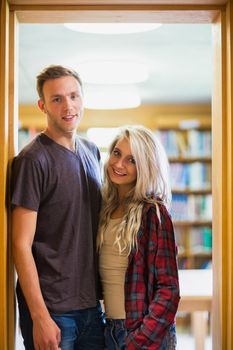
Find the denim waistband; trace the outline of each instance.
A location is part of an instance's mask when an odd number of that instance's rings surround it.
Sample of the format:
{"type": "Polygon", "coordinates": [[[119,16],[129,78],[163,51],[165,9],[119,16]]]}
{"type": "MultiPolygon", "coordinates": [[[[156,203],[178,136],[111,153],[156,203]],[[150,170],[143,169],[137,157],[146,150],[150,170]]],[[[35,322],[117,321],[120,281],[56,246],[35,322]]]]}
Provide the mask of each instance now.
{"type": "Polygon", "coordinates": [[[124,327],[125,325],[125,319],[114,319],[106,318],[106,324],[110,326],[114,326],[118,327],[116,326],[120,327],[118,326],[124,327]]]}

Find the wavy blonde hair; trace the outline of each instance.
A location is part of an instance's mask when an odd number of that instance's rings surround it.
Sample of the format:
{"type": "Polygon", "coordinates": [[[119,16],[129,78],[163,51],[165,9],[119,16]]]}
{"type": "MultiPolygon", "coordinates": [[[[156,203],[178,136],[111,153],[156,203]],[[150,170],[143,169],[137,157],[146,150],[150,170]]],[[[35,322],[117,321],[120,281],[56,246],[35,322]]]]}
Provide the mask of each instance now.
{"type": "Polygon", "coordinates": [[[136,165],[137,175],[136,183],[131,191],[127,193],[123,204],[125,213],[116,231],[116,235],[115,244],[118,245],[120,253],[126,251],[129,256],[131,249],[136,246],[136,238],[141,222],[142,212],[143,206],[145,202],[154,203],[158,209],[157,203],[162,203],[169,208],[171,197],[171,193],[169,175],[169,169],[168,160],[165,151],[158,138],[148,129],[142,126],[126,126],[119,129],[119,132],[109,147],[109,152],[104,167],[104,181],[102,189],[103,202],[100,217],[100,221],[97,239],[97,248],[100,249],[103,243],[104,233],[109,222],[111,215],[115,211],[119,204],[119,200],[117,186],[110,179],[107,171],[109,158],[119,140],[128,139],[136,165]]]}

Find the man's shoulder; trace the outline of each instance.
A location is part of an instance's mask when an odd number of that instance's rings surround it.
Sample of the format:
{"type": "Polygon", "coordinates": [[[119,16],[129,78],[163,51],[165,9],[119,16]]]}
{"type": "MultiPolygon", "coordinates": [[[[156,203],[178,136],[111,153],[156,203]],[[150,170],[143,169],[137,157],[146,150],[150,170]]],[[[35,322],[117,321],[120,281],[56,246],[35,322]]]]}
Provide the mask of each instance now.
{"type": "Polygon", "coordinates": [[[48,158],[45,156],[46,152],[46,148],[44,144],[43,139],[41,136],[41,134],[38,134],[34,139],[23,148],[15,158],[15,161],[27,160],[35,162],[39,162],[45,160],[43,159],[48,158]]]}
{"type": "Polygon", "coordinates": [[[97,147],[94,142],[91,141],[83,137],[79,136],[78,135],[78,140],[82,145],[87,147],[87,148],[91,150],[96,149],[97,149],[97,147]]]}
{"type": "Polygon", "coordinates": [[[95,143],[91,141],[86,139],[83,137],[78,136],[78,141],[81,146],[83,150],[84,151],[91,152],[91,154],[93,154],[99,158],[99,152],[98,148],[95,144],[95,143]]]}
{"type": "Polygon", "coordinates": [[[16,159],[18,159],[26,157],[34,157],[41,149],[41,144],[39,138],[40,140],[40,135],[37,135],[36,137],[25,146],[24,146],[16,157],[16,159]]]}

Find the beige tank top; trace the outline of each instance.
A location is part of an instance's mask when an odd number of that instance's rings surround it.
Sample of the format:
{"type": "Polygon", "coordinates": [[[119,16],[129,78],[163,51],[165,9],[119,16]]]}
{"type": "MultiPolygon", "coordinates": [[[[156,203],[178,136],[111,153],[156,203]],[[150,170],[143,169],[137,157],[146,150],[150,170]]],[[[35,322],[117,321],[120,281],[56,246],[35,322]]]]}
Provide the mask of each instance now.
{"type": "Polygon", "coordinates": [[[121,222],[122,218],[117,219],[111,219],[107,228],[104,234],[104,239],[103,244],[100,251],[99,266],[100,276],[102,284],[103,290],[104,301],[105,315],[106,318],[119,319],[125,319],[125,304],[124,289],[125,275],[128,264],[128,259],[126,251],[120,254],[118,245],[114,245],[115,237],[115,233],[116,229],[120,222],[121,222]]]}

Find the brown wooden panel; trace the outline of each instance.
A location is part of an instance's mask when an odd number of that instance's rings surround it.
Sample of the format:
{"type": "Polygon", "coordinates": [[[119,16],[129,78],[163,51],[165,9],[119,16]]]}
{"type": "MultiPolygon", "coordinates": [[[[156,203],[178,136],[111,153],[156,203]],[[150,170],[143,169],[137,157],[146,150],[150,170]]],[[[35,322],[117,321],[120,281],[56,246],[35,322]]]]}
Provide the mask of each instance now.
{"type": "Polygon", "coordinates": [[[62,0],[10,0],[9,3],[12,4],[20,5],[24,4],[29,5],[35,5],[33,4],[40,5],[42,4],[47,5],[57,5],[66,3],[68,5],[72,4],[73,5],[99,5],[122,4],[120,5],[131,4],[142,4],[169,5],[194,5],[192,4],[199,5],[220,5],[225,4],[228,0],[182,0],[178,1],[168,0],[143,0],[145,1],[139,0],[102,0],[70,0],[66,1],[62,0]]]}
{"type": "Polygon", "coordinates": [[[52,23],[75,22],[148,22],[171,23],[213,23],[222,7],[218,5],[212,5],[211,7],[207,5],[191,6],[193,7],[182,5],[172,6],[144,4],[124,5],[108,5],[67,5],[62,4],[54,6],[50,5],[11,5],[11,10],[16,11],[19,21],[23,23],[52,23]]]}
{"type": "Polygon", "coordinates": [[[9,33],[8,29],[9,19],[9,10],[6,1],[1,1],[0,18],[0,72],[1,79],[0,80],[0,165],[0,229],[0,301],[0,349],[6,350],[8,348],[7,343],[7,323],[8,319],[7,308],[7,222],[6,199],[6,192],[8,145],[8,89],[7,91],[8,83],[8,45],[9,33]]]}
{"type": "Polygon", "coordinates": [[[212,303],[212,297],[208,296],[202,296],[204,297],[199,296],[201,297],[182,297],[180,300],[179,306],[178,310],[181,311],[186,312],[205,311],[211,311],[212,303]]]}
{"type": "MultiPolygon", "coordinates": [[[[232,134],[233,130],[232,121],[233,80],[232,76],[233,50],[232,42],[233,34],[233,18],[232,1],[228,0],[227,18],[219,17],[217,32],[215,36],[216,53],[215,66],[215,83],[213,111],[214,112],[213,123],[214,128],[213,132],[214,148],[213,168],[215,175],[213,183],[213,190],[215,207],[214,230],[216,238],[214,242],[214,299],[213,350],[225,349],[229,350],[233,348],[232,333],[232,291],[233,271],[232,267],[233,261],[232,219],[233,215],[232,204],[233,193],[232,174],[232,134]]],[[[227,1],[214,0],[158,1],[143,1],[143,8],[141,7],[142,1],[119,0],[115,1],[108,0],[102,1],[55,0],[10,0],[12,10],[17,10],[20,21],[41,23],[44,15],[46,23],[52,23],[51,19],[55,16],[55,21],[62,21],[75,18],[85,21],[92,19],[98,21],[129,21],[156,20],[160,16],[160,22],[164,21],[176,23],[200,23],[214,21],[219,8],[224,16],[225,10],[223,6],[227,1]],[[74,5],[98,5],[98,9],[94,6],[91,12],[88,8],[80,14],[81,7],[70,8],[65,17],[62,12],[67,10],[67,6],[62,3],[74,5]],[[54,7],[49,6],[58,4],[62,6],[53,14],[54,7]],[[31,5],[45,3],[48,7],[35,7],[31,5]],[[121,7],[113,9],[109,4],[122,5],[121,7]],[[148,6],[157,5],[156,9],[148,6]],[[21,7],[22,3],[29,7],[21,7]],[[103,9],[99,5],[106,5],[103,9]],[[74,10],[74,17],[71,16],[74,10]]],[[[0,55],[1,88],[0,99],[0,159],[1,163],[0,176],[0,244],[1,251],[0,260],[0,349],[9,350],[6,344],[6,264],[6,214],[5,205],[7,149],[7,118],[8,68],[7,64],[8,44],[5,36],[7,25],[6,7],[7,1],[3,0],[1,4],[1,32],[0,55]]]]}

